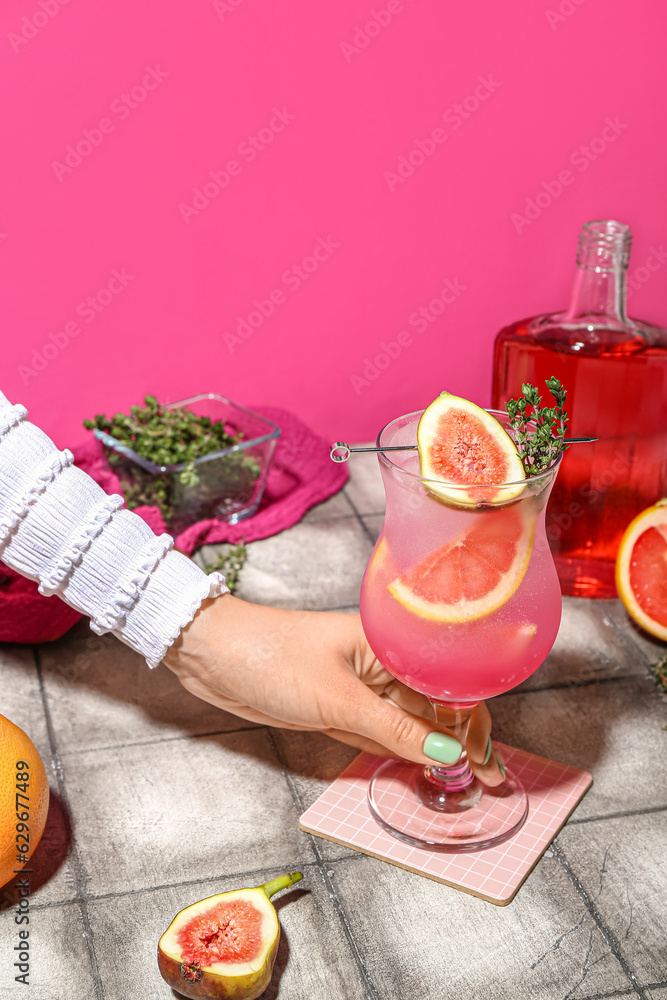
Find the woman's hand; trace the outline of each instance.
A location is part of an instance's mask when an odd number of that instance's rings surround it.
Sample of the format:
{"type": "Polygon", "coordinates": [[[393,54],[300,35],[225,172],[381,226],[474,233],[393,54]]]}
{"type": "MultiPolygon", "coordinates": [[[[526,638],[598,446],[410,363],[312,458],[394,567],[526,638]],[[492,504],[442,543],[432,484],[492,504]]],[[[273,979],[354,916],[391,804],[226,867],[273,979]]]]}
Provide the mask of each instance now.
{"type": "Polygon", "coordinates": [[[376,659],[365,638],[358,615],[280,610],[247,603],[227,595],[204,602],[199,612],[168,651],[165,662],[187,690],[206,701],[250,721],[282,728],[321,731],[343,742],[378,755],[400,757],[423,764],[454,763],[461,754],[463,739],[474,771],[489,785],[499,784],[502,778],[492,753],[486,762],[491,724],[489,713],[482,704],[462,723],[452,715],[435,723],[433,709],[427,699],[396,680],[376,659]]]}

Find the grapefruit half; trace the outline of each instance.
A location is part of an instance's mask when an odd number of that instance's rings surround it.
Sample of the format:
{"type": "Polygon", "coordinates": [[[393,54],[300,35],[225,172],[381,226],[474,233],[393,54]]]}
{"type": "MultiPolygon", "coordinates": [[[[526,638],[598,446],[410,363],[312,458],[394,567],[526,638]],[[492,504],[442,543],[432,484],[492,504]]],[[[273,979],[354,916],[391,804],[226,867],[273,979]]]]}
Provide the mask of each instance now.
{"type": "Polygon", "coordinates": [[[535,513],[518,505],[486,510],[473,526],[394,580],[389,586],[392,596],[413,613],[423,618],[450,623],[466,622],[489,615],[505,603],[519,587],[529,563],[535,527],[535,513]]]}
{"type": "Polygon", "coordinates": [[[667,499],[663,499],[653,506],[643,511],[630,523],[621,540],[616,561],[616,584],[619,595],[628,612],[636,622],[652,635],[667,642],[667,499]]]}
{"type": "Polygon", "coordinates": [[[508,483],[519,483],[514,489],[504,489],[500,495],[504,503],[516,498],[522,491],[521,481],[526,480],[523,464],[512,439],[495,417],[468,400],[443,392],[423,413],[418,426],[417,435],[421,477],[429,481],[428,489],[442,499],[464,506],[475,505],[484,500],[494,500],[494,491],[454,488],[450,484],[485,486],[508,483]]]}

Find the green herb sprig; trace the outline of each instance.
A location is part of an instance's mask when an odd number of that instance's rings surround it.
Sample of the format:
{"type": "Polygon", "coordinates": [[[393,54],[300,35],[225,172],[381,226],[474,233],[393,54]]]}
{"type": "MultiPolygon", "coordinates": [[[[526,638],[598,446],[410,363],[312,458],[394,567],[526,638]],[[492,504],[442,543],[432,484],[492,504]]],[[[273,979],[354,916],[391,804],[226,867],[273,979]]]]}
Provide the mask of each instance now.
{"type": "Polygon", "coordinates": [[[231,593],[234,593],[238,585],[240,572],[247,559],[247,548],[244,542],[237,544],[230,544],[213,562],[204,564],[204,571],[208,575],[216,571],[222,572],[225,577],[225,582],[231,593]]]}
{"type": "Polygon", "coordinates": [[[243,433],[229,433],[224,423],[181,407],[170,409],[161,407],[155,395],[146,395],[144,407],[133,405],[128,414],[118,413],[112,418],[100,413],[82,422],[86,429],[103,431],[145,459],[158,466],[185,465],[179,472],[165,472],[161,475],[147,472],[110,446],[104,446],[107,460],[120,479],[127,507],[133,509],[141,505],[158,506],[172,531],[177,531],[198,519],[215,516],[216,508],[225,502],[243,504],[242,496],[248,502],[260,473],[260,467],[255,458],[243,450],[231,453],[216,460],[195,466],[195,461],[209,454],[232,447],[243,440],[243,433]],[[190,517],[182,511],[187,507],[197,515],[190,517]]]}
{"type": "Polygon", "coordinates": [[[546,380],[546,386],[556,402],[554,407],[541,407],[542,398],[535,387],[529,383],[522,384],[522,395],[518,400],[511,399],[504,405],[508,414],[513,437],[527,477],[535,476],[549,467],[568,446],[564,442],[569,417],[564,410],[567,393],[561,382],[555,376],[546,380]]]}
{"type": "Polygon", "coordinates": [[[132,448],[138,455],[160,466],[190,463],[206,454],[232,446],[242,440],[243,434],[231,435],[226,431],[223,421],[212,421],[210,417],[198,415],[184,408],[162,409],[156,397],[148,394],[145,398],[145,407],[131,406],[129,415],[118,413],[112,418],[99,414],[83,421],[84,428],[91,430],[98,429],[104,431],[122,443],[132,448]]]}

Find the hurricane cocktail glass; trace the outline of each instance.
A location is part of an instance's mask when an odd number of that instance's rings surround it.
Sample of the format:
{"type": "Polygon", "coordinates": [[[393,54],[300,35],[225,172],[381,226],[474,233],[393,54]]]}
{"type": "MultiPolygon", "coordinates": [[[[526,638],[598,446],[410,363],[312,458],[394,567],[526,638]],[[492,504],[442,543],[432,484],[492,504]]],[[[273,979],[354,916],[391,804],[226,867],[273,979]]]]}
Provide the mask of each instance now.
{"type": "MultiPolygon", "coordinates": [[[[420,411],[393,420],[378,435],[379,460],[387,501],[385,520],[364,577],[361,590],[361,615],[366,636],[378,660],[400,681],[429,698],[437,719],[462,738],[471,712],[478,703],[515,687],[539,667],[553,646],[561,618],[561,591],[545,532],[545,508],[561,459],[543,472],[520,482],[491,485],[448,484],[443,498],[443,484],[422,478],[416,450],[382,452],[390,446],[415,446],[420,411]]],[[[376,820],[393,835],[414,846],[449,851],[471,851],[497,844],[513,835],[525,821],[528,807],[526,792],[509,770],[501,786],[486,787],[472,772],[464,752],[456,765],[425,767],[403,761],[387,761],[376,771],[369,788],[369,806],[376,820]]],[[[507,415],[498,412],[492,414],[508,430],[507,415]]]]}

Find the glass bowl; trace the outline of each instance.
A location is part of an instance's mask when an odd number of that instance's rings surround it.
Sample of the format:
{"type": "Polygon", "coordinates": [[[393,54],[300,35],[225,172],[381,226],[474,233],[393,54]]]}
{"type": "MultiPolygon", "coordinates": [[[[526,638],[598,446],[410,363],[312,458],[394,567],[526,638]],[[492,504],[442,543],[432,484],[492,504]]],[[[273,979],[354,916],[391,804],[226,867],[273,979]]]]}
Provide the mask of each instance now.
{"type": "Polygon", "coordinates": [[[227,433],[239,440],[231,446],[205,455],[189,463],[160,466],[140,456],[129,447],[102,430],[95,429],[94,434],[111,471],[118,477],[128,508],[144,505],[159,506],[169,531],[175,535],[202,519],[215,518],[234,524],[256,512],[263,494],[281,430],[275,423],[217,394],[207,393],[163,405],[162,410],[186,409],[200,416],[223,422],[227,433]]]}

